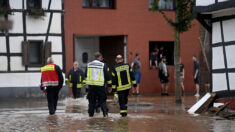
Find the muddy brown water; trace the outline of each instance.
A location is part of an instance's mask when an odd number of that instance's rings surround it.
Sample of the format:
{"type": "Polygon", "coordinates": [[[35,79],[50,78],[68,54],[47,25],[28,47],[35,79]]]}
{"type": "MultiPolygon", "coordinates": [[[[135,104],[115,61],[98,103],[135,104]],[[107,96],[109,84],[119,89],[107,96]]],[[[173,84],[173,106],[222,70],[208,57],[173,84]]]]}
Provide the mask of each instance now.
{"type": "Polygon", "coordinates": [[[219,117],[212,117],[200,115],[189,115],[186,109],[193,105],[198,100],[192,96],[187,96],[183,97],[183,102],[181,105],[175,104],[174,96],[165,97],[155,96],[148,96],[134,97],[130,96],[128,106],[128,116],[124,118],[119,116],[119,105],[110,98],[108,99],[109,117],[104,119],[102,116],[102,112],[98,113],[97,112],[93,118],[88,117],[87,111],[88,101],[84,98],[75,100],[70,98],[67,98],[59,101],[58,107],[56,115],[50,116],[49,117],[46,100],[28,100],[6,101],[0,101],[0,132],[235,132],[235,121],[223,119],[219,117]]]}

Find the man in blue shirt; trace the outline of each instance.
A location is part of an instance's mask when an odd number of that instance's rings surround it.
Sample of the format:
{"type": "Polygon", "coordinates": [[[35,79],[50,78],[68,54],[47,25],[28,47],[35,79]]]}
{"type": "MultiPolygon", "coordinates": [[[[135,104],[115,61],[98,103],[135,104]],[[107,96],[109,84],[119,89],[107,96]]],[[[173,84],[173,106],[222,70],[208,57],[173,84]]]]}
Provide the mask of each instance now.
{"type": "Polygon", "coordinates": [[[193,74],[195,86],[196,86],[196,92],[195,96],[198,96],[196,97],[200,96],[199,93],[199,85],[200,79],[199,81],[200,71],[200,66],[196,56],[194,55],[192,58],[194,62],[193,74]]]}

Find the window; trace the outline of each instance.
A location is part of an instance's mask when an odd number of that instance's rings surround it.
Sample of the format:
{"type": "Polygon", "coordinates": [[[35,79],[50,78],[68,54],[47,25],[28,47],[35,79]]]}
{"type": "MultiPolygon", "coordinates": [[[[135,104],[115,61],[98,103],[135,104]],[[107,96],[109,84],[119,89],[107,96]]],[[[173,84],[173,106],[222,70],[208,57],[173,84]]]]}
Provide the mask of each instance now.
{"type": "Polygon", "coordinates": [[[12,12],[10,8],[9,1],[10,0],[0,0],[0,16],[4,16],[8,14],[13,14],[10,12],[12,12]]]}
{"type": "Polygon", "coordinates": [[[89,8],[111,8],[109,9],[114,8],[114,0],[82,0],[82,7],[89,8]]]}
{"type": "MultiPolygon", "coordinates": [[[[173,10],[174,8],[174,0],[159,0],[158,4],[158,8],[164,10],[173,10]]],[[[153,8],[152,7],[152,3],[156,0],[149,0],[149,9],[153,8]]]]}
{"type": "Polygon", "coordinates": [[[157,54],[158,64],[159,62],[160,60],[161,62],[160,54],[164,54],[162,55],[165,56],[167,60],[167,65],[174,65],[174,42],[164,42],[150,41],[149,44],[149,60],[150,60],[152,55],[155,50],[158,50],[158,56],[157,54]]]}
{"type": "Polygon", "coordinates": [[[30,41],[29,44],[29,55],[30,53],[29,60],[29,64],[32,65],[38,65],[42,64],[42,56],[43,48],[42,50],[43,44],[43,42],[41,41],[30,41]]]}
{"type": "Polygon", "coordinates": [[[41,40],[28,40],[30,41],[26,41],[22,42],[23,60],[23,65],[25,65],[31,67],[39,67],[44,65],[46,60],[50,55],[51,57],[51,42],[42,43],[44,42],[41,40]]]}
{"type": "Polygon", "coordinates": [[[27,4],[28,14],[32,16],[44,16],[44,10],[42,8],[42,1],[40,0],[27,0],[27,4]]]}
{"type": "Polygon", "coordinates": [[[41,0],[27,0],[27,9],[41,9],[42,8],[41,4],[41,0]]]}
{"type": "Polygon", "coordinates": [[[9,0],[0,0],[0,8],[8,8],[9,6],[9,0]]]}

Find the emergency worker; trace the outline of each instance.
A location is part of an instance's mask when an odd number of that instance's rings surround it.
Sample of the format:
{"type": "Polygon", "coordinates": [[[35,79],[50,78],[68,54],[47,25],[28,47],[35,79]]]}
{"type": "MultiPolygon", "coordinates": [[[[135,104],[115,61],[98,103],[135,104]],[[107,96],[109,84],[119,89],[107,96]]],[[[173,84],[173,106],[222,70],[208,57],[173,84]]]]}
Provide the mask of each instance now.
{"type": "Polygon", "coordinates": [[[101,109],[103,112],[103,116],[106,117],[108,116],[108,112],[106,100],[107,98],[107,94],[105,86],[107,84],[108,87],[111,87],[112,82],[111,81],[110,72],[109,74],[109,69],[105,63],[101,62],[103,59],[102,54],[98,52],[96,52],[94,56],[95,60],[87,64],[87,67],[85,72],[85,76],[86,80],[85,81],[88,86],[88,93],[87,98],[89,103],[88,108],[89,106],[88,110],[89,116],[92,117],[94,116],[94,112],[96,105],[96,100],[98,100],[98,103],[101,108],[101,109]]]}
{"type": "Polygon", "coordinates": [[[47,65],[42,67],[41,70],[42,75],[41,76],[41,90],[46,93],[48,104],[49,113],[50,115],[54,115],[55,114],[57,105],[59,92],[63,85],[64,80],[63,77],[62,72],[59,66],[54,64],[54,62],[52,58],[50,56],[47,60],[47,65]]]}
{"type": "Polygon", "coordinates": [[[83,71],[79,68],[79,64],[76,60],[73,64],[73,67],[69,72],[66,78],[66,80],[68,83],[70,88],[72,88],[73,96],[75,99],[80,97],[81,93],[81,89],[83,86],[83,82],[84,78],[83,71]]]}
{"type": "MultiPolygon", "coordinates": [[[[131,88],[133,83],[134,88],[135,87],[137,86],[135,78],[133,74],[132,69],[130,65],[124,63],[121,55],[117,55],[116,59],[116,63],[117,63],[114,67],[112,73],[112,88],[114,92],[118,94],[118,99],[120,107],[120,113],[122,117],[123,117],[127,116],[128,98],[129,91],[131,88]]],[[[110,90],[109,92],[111,92],[110,90]]]]}

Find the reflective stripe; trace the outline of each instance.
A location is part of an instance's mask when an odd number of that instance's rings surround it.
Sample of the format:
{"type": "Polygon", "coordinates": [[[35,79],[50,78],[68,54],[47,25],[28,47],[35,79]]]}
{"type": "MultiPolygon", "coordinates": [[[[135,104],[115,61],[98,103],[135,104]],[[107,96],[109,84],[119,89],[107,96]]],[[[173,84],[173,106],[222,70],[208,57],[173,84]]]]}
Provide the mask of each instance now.
{"type": "Polygon", "coordinates": [[[112,71],[112,76],[116,76],[115,75],[112,71]]]}
{"type": "Polygon", "coordinates": [[[82,77],[80,75],[80,84],[82,81],[82,77]]]}
{"type": "Polygon", "coordinates": [[[89,85],[95,85],[100,86],[104,86],[104,82],[102,81],[88,80],[86,80],[86,84],[89,85]]]}
{"type": "Polygon", "coordinates": [[[77,84],[77,88],[80,88],[84,85],[81,84],[77,84]]]}
{"type": "Polygon", "coordinates": [[[99,72],[98,81],[101,81],[103,76],[103,69],[99,69],[99,72]]]}
{"type": "Polygon", "coordinates": [[[71,84],[70,82],[69,87],[71,87],[72,89],[73,85],[72,82],[71,84]]]}
{"type": "Polygon", "coordinates": [[[132,84],[136,84],[136,81],[132,81],[132,84]]]}
{"type": "Polygon", "coordinates": [[[116,89],[116,85],[112,85],[112,89],[116,89]]]}
{"type": "Polygon", "coordinates": [[[128,104],[125,104],[125,106],[128,106],[128,104]]]}
{"type": "Polygon", "coordinates": [[[119,86],[117,87],[117,91],[122,91],[123,90],[130,89],[131,88],[131,84],[127,84],[125,85],[119,86]]]}
{"type": "Polygon", "coordinates": [[[120,73],[121,72],[117,72],[118,81],[118,85],[121,86],[122,86],[121,78],[120,73]]]}
{"type": "Polygon", "coordinates": [[[57,81],[45,81],[47,82],[42,82],[42,87],[53,86],[58,86],[59,82],[57,81]]]}
{"type": "Polygon", "coordinates": [[[120,110],[120,113],[127,113],[127,110],[120,110]]]}
{"type": "Polygon", "coordinates": [[[109,84],[112,84],[112,81],[111,80],[106,82],[109,84]]]}
{"type": "Polygon", "coordinates": [[[54,71],[55,70],[55,66],[53,65],[47,65],[41,68],[41,72],[48,71],[54,71]]]}
{"type": "Polygon", "coordinates": [[[66,78],[65,81],[68,81],[68,78],[66,78]]]}
{"type": "Polygon", "coordinates": [[[130,78],[129,70],[127,70],[126,73],[127,73],[128,83],[129,85],[131,83],[130,78]]]}
{"type": "Polygon", "coordinates": [[[69,81],[71,81],[71,75],[69,75],[69,81]]]}

